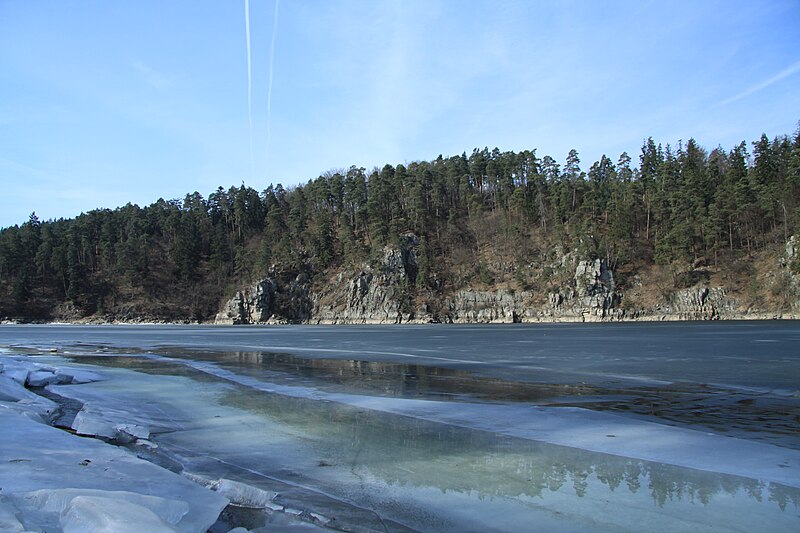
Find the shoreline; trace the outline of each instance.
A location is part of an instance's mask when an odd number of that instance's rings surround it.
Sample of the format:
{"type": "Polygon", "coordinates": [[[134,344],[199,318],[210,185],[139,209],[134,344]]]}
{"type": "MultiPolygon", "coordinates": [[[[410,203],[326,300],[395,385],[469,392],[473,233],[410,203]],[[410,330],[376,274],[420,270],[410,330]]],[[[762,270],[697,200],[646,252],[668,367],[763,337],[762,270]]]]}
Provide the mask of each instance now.
{"type": "Polygon", "coordinates": [[[280,319],[249,323],[236,323],[232,321],[222,321],[162,320],[145,318],[128,320],[93,317],[71,320],[50,320],[31,318],[0,318],[0,325],[107,325],[170,326],[192,325],[197,326],[253,326],[276,325],[460,325],[486,325],[519,324],[523,325],[546,324],[580,324],[591,323],[596,324],[685,322],[689,323],[755,321],[787,321],[800,320],[800,313],[788,312],[758,312],[756,313],[743,313],[730,316],[707,318],[690,318],[680,314],[649,315],[630,317],[597,317],[593,316],[577,317],[542,317],[538,319],[522,319],[517,321],[506,319],[484,320],[466,320],[462,319],[445,321],[414,319],[385,320],[381,319],[343,320],[320,319],[316,320],[292,321],[280,319]]]}

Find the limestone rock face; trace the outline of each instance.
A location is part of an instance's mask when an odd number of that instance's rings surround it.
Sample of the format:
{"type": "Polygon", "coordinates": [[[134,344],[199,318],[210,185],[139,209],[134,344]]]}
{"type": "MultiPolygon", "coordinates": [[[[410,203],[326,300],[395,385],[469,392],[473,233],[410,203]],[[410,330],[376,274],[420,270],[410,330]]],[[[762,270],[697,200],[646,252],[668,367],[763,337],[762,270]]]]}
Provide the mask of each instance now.
{"type": "Polygon", "coordinates": [[[222,324],[249,324],[266,322],[273,314],[276,287],[273,281],[268,278],[238,292],[236,296],[226,302],[221,311],[216,315],[215,323],[222,324]]]}
{"type": "Polygon", "coordinates": [[[308,288],[301,276],[288,283],[280,284],[275,280],[267,278],[241,290],[232,298],[225,303],[215,319],[215,324],[255,324],[289,322],[301,322],[309,319],[311,304],[308,288]]]}
{"type": "Polygon", "coordinates": [[[605,318],[614,314],[615,307],[620,303],[621,295],[616,289],[612,270],[608,266],[605,259],[596,259],[592,261],[586,260],[579,261],[576,267],[574,279],[575,285],[575,293],[572,298],[571,306],[585,317],[590,316],[597,319],[605,318]]]}
{"type": "Polygon", "coordinates": [[[363,264],[361,270],[348,279],[344,273],[340,273],[329,292],[316,294],[312,322],[379,324],[407,322],[414,319],[416,315],[410,304],[409,287],[415,283],[417,268],[417,261],[414,247],[417,243],[415,235],[407,235],[400,247],[390,246],[384,247],[380,262],[374,266],[363,264]]]}
{"type": "Polygon", "coordinates": [[[665,311],[672,319],[681,320],[717,320],[735,308],[735,301],[727,297],[724,289],[703,287],[680,290],[672,293],[670,302],[665,311]]]}
{"type": "MultiPolygon", "coordinates": [[[[271,276],[240,290],[222,306],[214,322],[222,324],[299,323],[381,324],[441,322],[458,323],[571,322],[629,320],[711,320],[747,317],[760,319],[763,313],[756,309],[741,309],[731,293],[721,287],[697,285],[684,289],[671,290],[637,308],[635,296],[623,306],[624,293],[617,285],[614,272],[605,259],[579,257],[577,252],[554,249],[549,261],[537,267],[549,273],[545,281],[550,286],[544,290],[515,290],[505,287],[467,287],[444,293],[441,286],[426,293],[416,286],[418,238],[407,233],[397,245],[386,246],[372,262],[333,274],[324,282],[317,279],[313,285],[301,274],[291,281],[271,276]]],[[[800,257],[800,244],[795,236],[786,242],[786,252],[780,260],[780,268],[768,281],[776,287],[773,291],[786,295],[788,313],[800,308],[800,276],[796,267],[800,257]]],[[[635,281],[629,287],[641,286],[641,278],[635,281]]]]}
{"type": "Polygon", "coordinates": [[[449,306],[449,317],[452,322],[461,323],[510,323],[521,322],[529,307],[528,302],[531,298],[531,294],[527,291],[511,292],[502,289],[495,291],[486,291],[464,290],[457,291],[449,306]]]}
{"type": "Polygon", "coordinates": [[[797,259],[800,254],[800,245],[797,236],[793,235],[787,240],[785,249],[786,251],[786,258],[787,264],[791,264],[791,262],[797,259]]]}
{"type": "Polygon", "coordinates": [[[499,322],[513,323],[545,320],[550,321],[582,321],[621,318],[624,314],[617,308],[622,296],[615,288],[613,272],[609,269],[605,260],[580,260],[576,262],[569,256],[563,256],[557,263],[562,268],[570,268],[570,264],[574,264],[574,275],[564,286],[558,287],[548,293],[546,303],[537,304],[535,294],[529,291],[508,291],[503,289],[491,291],[462,290],[457,292],[449,305],[450,319],[454,322],[482,322],[486,323],[499,322]]]}
{"type": "Polygon", "coordinates": [[[781,259],[781,264],[788,281],[784,289],[787,298],[790,302],[790,306],[795,310],[800,310],[800,240],[796,235],[792,235],[787,241],[785,248],[785,257],[781,259]]]}
{"type": "Polygon", "coordinates": [[[362,264],[360,270],[350,273],[342,272],[330,283],[312,294],[308,281],[302,273],[294,281],[281,283],[277,278],[266,278],[241,290],[223,305],[215,319],[216,324],[249,324],[295,322],[318,323],[372,323],[376,324],[397,323],[413,320],[416,314],[411,305],[409,287],[414,285],[418,268],[415,249],[418,243],[416,235],[408,234],[402,240],[399,246],[386,246],[377,262],[371,265],[362,264]]]}
{"type": "MultiPolygon", "coordinates": [[[[613,272],[604,259],[584,260],[573,261],[574,267],[574,275],[569,284],[550,291],[547,296],[548,304],[542,308],[538,318],[553,320],[572,320],[587,321],[610,320],[622,318],[625,314],[618,308],[622,298],[622,294],[616,287],[613,272]]],[[[567,257],[562,262],[565,268],[569,265],[567,257]]]]}
{"type": "Polygon", "coordinates": [[[397,246],[386,246],[378,260],[370,264],[362,264],[357,271],[342,272],[312,293],[300,277],[292,282],[281,284],[273,278],[267,278],[241,290],[223,305],[215,320],[219,324],[249,324],[283,322],[382,324],[410,322],[503,323],[546,321],[583,321],[621,318],[624,314],[617,308],[622,295],[616,290],[613,273],[604,260],[576,260],[571,253],[557,259],[554,268],[574,273],[563,286],[551,289],[545,301],[530,291],[461,289],[455,292],[435,314],[426,308],[415,309],[411,297],[418,269],[416,250],[418,243],[417,236],[407,234],[397,246]]]}

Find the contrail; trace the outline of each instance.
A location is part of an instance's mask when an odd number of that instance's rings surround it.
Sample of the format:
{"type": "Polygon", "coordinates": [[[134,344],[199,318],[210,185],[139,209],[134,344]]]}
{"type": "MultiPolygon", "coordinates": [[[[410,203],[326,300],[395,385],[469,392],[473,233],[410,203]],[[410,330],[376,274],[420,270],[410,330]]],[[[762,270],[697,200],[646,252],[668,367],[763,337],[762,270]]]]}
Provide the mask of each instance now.
{"type": "Polygon", "coordinates": [[[272,35],[270,48],[269,63],[268,94],[267,99],[267,130],[265,154],[265,164],[268,164],[269,156],[269,147],[271,139],[271,106],[273,79],[274,59],[275,44],[277,31],[278,13],[280,0],[275,0],[272,35]]]}
{"type": "Polygon", "coordinates": [[[254,175],[254,161],[253,138],[252,107],[252,81],[251,58],[251,45],[250,32],[249,9],[249,0],[244,0],[246,35],[247,63],[248,91],[248,107],[249,129],[250,150],[251,168],[251,182],[254,175]]]}
{"type": "Polygon", "coordinates": [[[749,88],[743,92],[721,102],[715,107],[727,105],[734,102],[742,99],[775,83],[782,80],[800,70],[800,61],[798,61],[784,69],[772,77],[757,84],[749,88]]]}

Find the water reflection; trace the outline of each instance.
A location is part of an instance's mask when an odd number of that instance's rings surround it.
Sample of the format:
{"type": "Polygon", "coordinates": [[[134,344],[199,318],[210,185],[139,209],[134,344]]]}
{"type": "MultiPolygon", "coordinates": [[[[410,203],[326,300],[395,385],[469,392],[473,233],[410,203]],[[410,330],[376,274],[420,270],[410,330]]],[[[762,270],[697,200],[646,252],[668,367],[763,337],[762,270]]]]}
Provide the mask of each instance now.
{"type": "MultiPolygon", "coordinates": [[[[179,361],[122,355],[79,358],[81,362],[118,366],[156,376],[152,382],[141,381],[136,392],[147,383],[147,401],[158,414],[161,405],[189,407],[174,430],[153,436],[162,452],[174,455],[189,471],[240,480],[280,492],[283,499],[291,495],[291,489],[304,489],[295,506],[311,501],[349,525],[363,523],[363,516],[344,521],[345,506],[398,522],[413,529],[444,531],[490,530],[607,531],[796,530],[800,489],[743,477],[696,470],[548,444],[325,401],[272,394],[215,377],[179,361]],[[180,376],[180,385],[164,386],[164,376],[180,376]],[[327,498],[323,504],[317,498],[321,494],[327,498]]],[[[254,354],[208,354],[193,357],[266,380],[278,378],[321,381],[315,376],[376,376],[373,381],[401,382],[394,365],[311,365],[314,371],[297,368],[284,371],[262,367],[254,354]]],[[[468,373],[429,372],[415,381],[427,384],[452,377],[469,379],[468,373]]],[[[130,380],[121,380],[108,390],[121,395],[130,380]]],[[[294,357],[281,362],[284,368],[299,364],[294,357]]]]}
{"type": "MultiPolygon", "coordinates": [[[[800,419],[800,398],[784,396],[751,390],[729,389],[694,383],[673,383],[659,386],[645,385],[611,388],[579,383],[537,383],[480,376],[466,370],[419,365],[355,360],[305,358],[287,354],[264,352],[226,352],[201,355],[200,358],[240,373],[284,383],[298,382],[327,390],[396,397],[475,401],[526,402],[543,405],[576,407],[656,418],[664,423],[682,426],[701,427],[731,436],[759,441],[800,450],[800,433],[796,430],[800,419]]],[[[188,357],[198,359],[198,353],[188,357]]]]}
{"type": "Polygon", "coordinates": [[[253,394],[249,391],[237,390],[222,396],[221,404],[244,409],[316,437],[320,467],[348,465],[353,468],[362,469],[392,485],[439,488],[443,492],[479,493],[485,496],[511,498],[521,497],[546,498],[548,493],[567,490],[581,499],[594,490],[594,498],[608,498],[621,491],[636,495],[645,494],[661,508],[670,502],[683,501],[708,505],[717,495],[744,495],[757,502],[773,502],[782,512],[789,505],[797,508],[800,503],[800,489],[741,477],[701,471],[553,445],[356,408],[344,405],[270,395],[253,394]]]}
{"type": "Polygon", "coordinates": [[[467,370],[423,365],[346,359],[306,358],[284,353],[262,352],[224,352],[204,355],[192,354],[187,357],[212,362],[240,373],[261,377],[268,376],[277,380],[304,380],[317,386],[326,387],[330,390],[353,391],[392,397],[450,399],[481,399],[497,401],[519,401],[540,402],[549,398],[584,395],[591,391],[591,387],[581,384],[545,384],[509,381],[503,379],[479,376],[467,370]]]}
{"type": "MultiPolygon", "coordinates": [[[[357,360],[306,358],[283,353],[261,352],[189,352],[164,350],[164,354],[174,358],[209,362],[236,373],[279,384],[302,385],[333,392],[343,392],[388,397],[418,398],[454,401],[526,402],[540,405],[577,407],[657,419],[662,423],[691,427],[699,427],[730,436],[754,440],[800,450],[800,433],[797,429],[800,418],[800,397],[781,396],[752,390],[728,389],[693,383],[674,383],[658,386],[631,386],[623,388],[609,388],[580,383],[555,384],[508,380],[477,375],[467,370],[421,365],[357,360]]],[[[132,355],[119,355],[117,363],[111,363],[107,357],[80,356],[82,360],[97,364],[113,364],[147,372],[149,367],[161,368],[161,363],[132,355]]],[[[199,380],[210,378],[192,369],[177,364],[171,372],[175,375],[190,375],[199,380]]]]}

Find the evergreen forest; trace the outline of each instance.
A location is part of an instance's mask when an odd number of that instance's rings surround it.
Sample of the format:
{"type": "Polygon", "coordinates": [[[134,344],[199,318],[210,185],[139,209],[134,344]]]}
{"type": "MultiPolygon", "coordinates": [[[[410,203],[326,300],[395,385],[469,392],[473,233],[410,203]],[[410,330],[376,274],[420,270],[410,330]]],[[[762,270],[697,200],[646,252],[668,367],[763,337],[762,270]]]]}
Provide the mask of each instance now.
{"type": "Polygon", "coordinates": [[[781,249],[800,226],[800,131],[790,134],[708,151],[692,139],[670,147],[648,138],[634,157],[626,153],[586,165],[572,149],[562,163],[533,149],[517,152],[483,148],[448,157],[371,169],[356,167],[329,171],[302,185],[285,188],[278,183],[259,190],[248,185],[219,188],[206,197],[197,192],[142,207],[130,204],[114,209],[97,209],[70,219],[40,221],[34,213],[25,223],[0,230],[0,318],[48,320],[68,309],[77,317],[106,316],[114,319],[209,320],[236,288],[267,276],[306,279],[311,283],[325,283],[334,272],[358,271],[360,265],[378,260],[384,248],[413,233],[418,267],[408,289],[411,298],[443,296],[461,288],[504,286],[535,291],[546,289],[546,279],[532,275],[531,262],[556,247],[577,252],[583,257],[605,259],[625,284],[625,273],[655,264],[670,272],[675,286],[694,282],[686,276],[702,265],[714,267],[745,261],[764,251],[781,249]]]}

